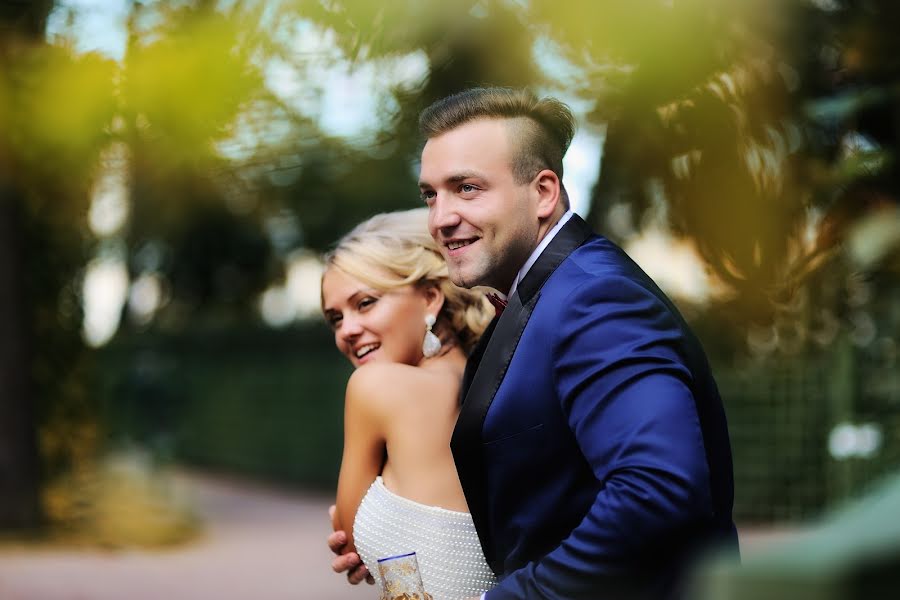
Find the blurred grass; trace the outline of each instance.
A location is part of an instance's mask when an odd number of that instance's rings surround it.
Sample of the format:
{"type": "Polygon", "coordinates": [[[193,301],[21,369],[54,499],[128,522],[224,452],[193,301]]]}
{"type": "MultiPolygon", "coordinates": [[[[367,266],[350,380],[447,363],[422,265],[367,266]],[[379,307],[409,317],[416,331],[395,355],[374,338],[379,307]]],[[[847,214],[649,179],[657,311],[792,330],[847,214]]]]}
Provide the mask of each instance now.
{"type": "Polygon", "coordinates": [[[342,450],[343,393],[351,368],[334,348],[330,332],[318,323],[281,330],[253,327],[223,330],[193,329],[176,334],[144,333],[120,336],[98,354],[101,392],[112,446],[135,443],[151,450],[158,461],[172,461],[320,489],[334,490],[342,450]]]}
{"type": "Polygon", "coordinates": [[[167,470],[154,468],[145,453],[131,449],[114,453],[99,462],[88,462],[54,480],[44,489],[43,496],[47,516],[51,524],[43,541],[72,545],[100,546],[109,548],[132,547],[162,547],[182,543],[194,538],[202,527],[188,504],[176,494],[167,470]]]}

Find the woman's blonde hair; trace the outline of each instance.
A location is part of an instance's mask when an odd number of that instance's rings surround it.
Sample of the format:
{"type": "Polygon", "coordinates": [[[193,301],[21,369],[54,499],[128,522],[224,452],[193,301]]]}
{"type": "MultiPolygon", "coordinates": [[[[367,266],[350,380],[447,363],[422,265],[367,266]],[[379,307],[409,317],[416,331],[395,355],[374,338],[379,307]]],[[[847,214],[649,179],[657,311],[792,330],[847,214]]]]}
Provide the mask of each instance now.
{"type": "Polygon", "coordinates": [[[332,266],[378,290],[387,291],[408,285],[417,286],[436,285],[444,294],[444,304],[438,316],[438,330],[443,327],[454,333],[465,353],[469,354],[493,316],[494,311],[482,292],[458,287],[450,281],[446,263],[427,228],[428,208],[419,208],[410,210],[379,214],[361,223],[339,240],[334,249],[324,257],[326,270],[332,266]]]}

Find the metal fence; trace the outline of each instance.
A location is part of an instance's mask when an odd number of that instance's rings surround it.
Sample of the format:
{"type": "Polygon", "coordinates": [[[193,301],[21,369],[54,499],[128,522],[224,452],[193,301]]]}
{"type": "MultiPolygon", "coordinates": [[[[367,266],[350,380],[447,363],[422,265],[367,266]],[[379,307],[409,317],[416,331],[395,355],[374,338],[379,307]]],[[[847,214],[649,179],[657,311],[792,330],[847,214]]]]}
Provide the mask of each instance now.
{"type": "MultiPolygon", "coordinates": [[[[191,334],[123,339],[104,350],[100,361],[105,382],[102,388],[113,430],[138,441],[169,440],[173,458],[328,488],[333,486],[340,457],[342,391],[350,369],[333,348],[329,332],[319,325],[284,331],[258,329],[246,334],[210,335],[191,334]]],[[[845,499],[861,495],[880,477],[900,468],[900,378],[890,336],[882,335],[873,343],[861,346],[844,334],[816,355],[794,355],[713,367],[726,408],[733,449],[735,477],[735,518],[740,524],[795,522],[809,519],[845,499]]],[[[881,331],[900,331],[900,318],[887,318],[881,331]]]]}
{"type": "Polygon", "coordinates": [[[900,468],[900,374],[893,366],[894,358],[876,343],[859,347],[846,336],[841,336],[829,349],[814,356],[770,358],[765,361],[715,370],[727,411],[734,456],[735,480],[735,517],[738,522],[793,522],[817,516],[825,509],[862,494],[881,477],[900,468]]]}

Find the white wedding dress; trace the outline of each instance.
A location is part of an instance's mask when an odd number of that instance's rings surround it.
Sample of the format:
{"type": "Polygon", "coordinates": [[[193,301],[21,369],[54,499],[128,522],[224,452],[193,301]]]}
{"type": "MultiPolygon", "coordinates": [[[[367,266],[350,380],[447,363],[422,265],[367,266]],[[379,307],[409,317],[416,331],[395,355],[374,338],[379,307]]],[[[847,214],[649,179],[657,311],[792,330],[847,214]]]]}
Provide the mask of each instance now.
{"type": "Polygon", "coordinates": [[[496,584],[495,576],[487,564],[470,514],[421,504],[388,491],[379,475],[371,485],[360,505],[355,518],[353,531],[356,550],[381,589],[377,560],[416,551],[424,588],[435,600],[460,600],[479,595],[496,584]]]}

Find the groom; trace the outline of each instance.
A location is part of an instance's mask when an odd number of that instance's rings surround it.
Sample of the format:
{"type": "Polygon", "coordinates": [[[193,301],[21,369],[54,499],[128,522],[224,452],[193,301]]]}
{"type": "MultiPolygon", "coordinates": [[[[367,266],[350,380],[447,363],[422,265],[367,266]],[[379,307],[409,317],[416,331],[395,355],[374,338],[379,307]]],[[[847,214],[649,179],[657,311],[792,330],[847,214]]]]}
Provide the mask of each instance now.
{"type": "MultiPolygon", "coordinates": [[[[438,101],[423,112],[419,123],[427,141],[421,156],[420,190],[430,210],[429,228],[447,260],[452,281],[463,287],[488,286],[503,293],[494,298],[499,314],[470,358],[462,388],[462,407],[451,444],[459,475],[487,560],[501,582],[484,596],[489,600],[540,598],[673,598],[683,593],[684,575],[701,554],[715,547],[738,548],[732,516],[733,488],[731,454],[723,407],[701,346],[668,298],[617,246],[592,232],[570,209],[562,178],[562,159],[575,131],[569,108],[553,99],[538,99],[523,90],[473,89],[438,101]]],[[[335,570],[352,567],[352,558],[337,558],[335,570]]]]}

